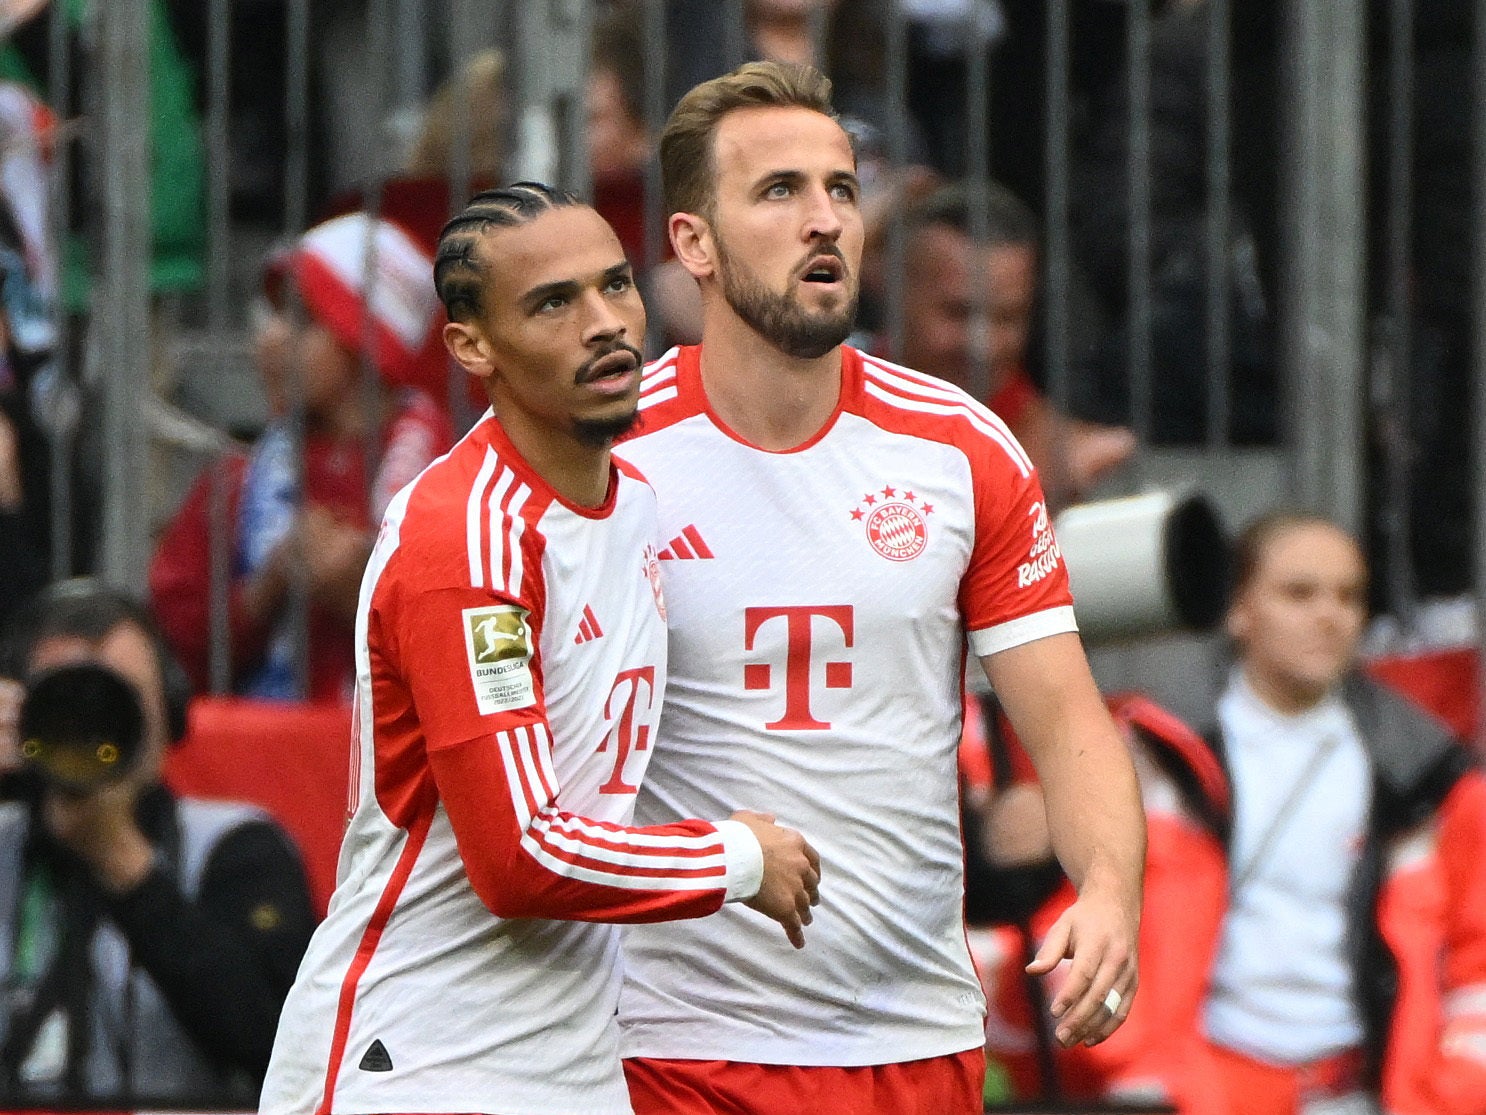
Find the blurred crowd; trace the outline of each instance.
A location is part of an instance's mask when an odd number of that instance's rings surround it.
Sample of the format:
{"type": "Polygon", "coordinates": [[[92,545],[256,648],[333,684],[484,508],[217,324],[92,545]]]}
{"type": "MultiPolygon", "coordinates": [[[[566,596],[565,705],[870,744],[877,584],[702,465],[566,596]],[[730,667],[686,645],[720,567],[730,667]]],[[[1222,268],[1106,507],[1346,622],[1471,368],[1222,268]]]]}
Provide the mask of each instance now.
{"type": "MultiPolygon", "coordinates": [[[[7,633],[0,662],[0,947],[11,949],[0,1012],[0,1095],[251,1103],[315,908],[300,856],[279,819],[255,807],[178,795],[162,775],[170,748],[188,738],[187,703],[226,681],[224,699],[341,703],[349,699],[357,587],[387,501],[470,425],[478,407],[444,353],[430,269],[440,227],[470,192],[505,179],[518,132],[504,51],[472,50],[426,95],[392,169],[371,179],[328,159],[311,167],[311,219],[253,261],[248,330],[265,421],[224,431],[189,490],[161,516],[147,582],[129,594],[66,575],[96,566],[96,370],[64,370],[89,310],[87,239],[53,208],[52,174],[76,127],[56,114],[50,20],[67,20],[74,84],[96,50],[97,4],[5,0],[0,12],[0,619],[7,633]],[[64,770],[18,721],[47,677],[85,665],[128,683],[137,753],[117,770],[64,770]]],[[[1126,1027],[1099,1048],[1057,1049],[1042,1015],[1057,983],[1022,971],[1070,892],[1050,848],[1035,779],[990,696],[968,693],[961,759],[972,940],[990,1005],[988,1100],[1164,1102],[1205,1114],[1222,1086],[1259,1097],[1247,1112],[1377,1094],[1398,1115],[1486,1115],[1486,784],[1470,750],[1361,672],[1364,628],[1381,603],[1381,527],[1355,536],[1310,511],[1267,514],[1239,532],[1225,627],[1231,652],[1210,717],[1189,725],[1136,692],[1108,698],[1138,762],[1150,831],[1140,997],[1126,1027]]],[[[889,84],[888,0],[747,0],[744,54],[823,67],[858,150],[869,236],[857,346],[963,386],[1003,417],[1037,464],[1055,511],[1096,494],[1150,446],[1282,447],[1286,434],[1274,334],[1279,283],[1280,2],[1232,3],[1230,226],[1222,260],[1206,258],[1209,8],[1202,0],[1155,4],[1151,46],[1151,409],[1149,429],[1132,429],[1126,5],[1070,0],[1070,240],[1068,384],[1050,384],[1045,307],[1047,12],[1042,0],[918,0],[906,4],[905,90],[889,84]],[[1207,378],[1207,276],[1225,273],[1230,360],[1220,389],[1207,378]],[[986,136],[975,138],[966,98],[987,74],[986,136]],[[1209,391],[1229,392],[1228,429],[1209,430],[1209,391]]],[[[1385,465],[1404,455],[1413,528],[1406,559],[1423,596],[1470,592],[1469,128],[1441,107],[1467,99],[1472,29],[1463,5],[1417,0],[1411,48],[1422,94],[1415,100],[1407,436],[1371,430],[1371,524],[1386,518],[1385,465]]],[[[665,3],[666,52],[648,49],[644,3],[597,3],[585,94],[591,196],[634,262],[651,316],[650,354],[697,339],[700,307],[691,278],[671,259],[646,200],[658,123],[646,108],[730,67],[728,4],[665,3]]],[[[206,5],[151,3],[152,287],[162,329],[203,293],[206,165],[201,137],[206,5]]],[[[285,209],[284,0],[232,4],[231,211],[242,224],[281,228],[285,209]]],[[[332,149],[334,94],[356,75],[324,46],[312,72],[313,133],[332,149]]],[[[313,43],[342,45],[369,17],[360,0],[312,2],[313,43]]],[[[189,368],[156,376],[166,414],[176,385],[189,368]]],[[[1371,41],[1376,64],[1393,48],[1377,19],[1371,41]]],[[[1381,138],[1389,108],[1380,94],[1367,119],[1381,138]]],[[[72,208],[84,211],[98,183],[82,181],[72,208]]]]}

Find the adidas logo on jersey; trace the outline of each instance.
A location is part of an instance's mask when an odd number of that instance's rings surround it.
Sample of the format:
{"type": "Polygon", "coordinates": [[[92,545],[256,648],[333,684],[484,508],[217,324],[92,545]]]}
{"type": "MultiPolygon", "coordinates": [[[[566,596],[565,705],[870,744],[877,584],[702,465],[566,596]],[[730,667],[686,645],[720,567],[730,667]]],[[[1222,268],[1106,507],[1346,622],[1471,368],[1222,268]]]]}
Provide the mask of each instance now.
{"type": "Polygon", "coordinates": [[[694,525],[687,525],[679,535],[672,539],[665,549],[658,554],[659,560],[678,560],[711,559],[715,556],[702,538],[694,525]]]}
{"type": "Polygon", "coordinates": [[[601,637],[604,633],[590,606],[585,605],[582,618],[579,625],[578,633],[574,641],[577,646],[601,637]]]}

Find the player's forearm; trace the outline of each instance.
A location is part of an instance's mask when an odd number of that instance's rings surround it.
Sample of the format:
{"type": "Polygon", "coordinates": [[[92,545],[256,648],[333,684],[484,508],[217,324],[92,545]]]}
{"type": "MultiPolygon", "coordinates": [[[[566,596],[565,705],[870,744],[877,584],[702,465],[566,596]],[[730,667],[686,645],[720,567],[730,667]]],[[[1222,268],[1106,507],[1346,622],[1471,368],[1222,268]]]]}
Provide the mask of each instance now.
{"type": "Polygon", "coordinates": [[[1093,723],[1071,730],[1074,734],[1065,746],[1057,747],[1039,768],[1046,796],[1049,827],[1056,855],[1081,895],[1091,887],[1117,896],[1132,911],[1138,910],[1147,834],[1136,779],[1127,751],[1115,728],[1090,717],[1093,723]]]}
{"type": "Polygon", "coordinates": [[[758,885],[746,886],[750,856],[758,857],[756,839],[698,819],[651,827],[624,826],[590,820],[562,810],[556,802],[531,803],[522,789],[510,787],[496,747],[482,739],[430,752],[430,762],[472,886],[485,905],[499,918],[532,917],[611,922],[645,922],[699,917],[715,911],[727,898],[747,898],[758,885]]]}

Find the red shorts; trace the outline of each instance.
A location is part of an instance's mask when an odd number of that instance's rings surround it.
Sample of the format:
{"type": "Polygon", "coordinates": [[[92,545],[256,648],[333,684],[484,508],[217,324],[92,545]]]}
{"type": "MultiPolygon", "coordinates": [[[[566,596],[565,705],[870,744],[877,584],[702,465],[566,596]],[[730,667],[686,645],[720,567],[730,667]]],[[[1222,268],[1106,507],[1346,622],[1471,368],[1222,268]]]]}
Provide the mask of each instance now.
{"type": "Polygon", "coordinates": [[[736,1062],[637,1058],[623,1062],[635,1115],[798,1115],[802,1112],[830,1112],[834,1115],[982,1115],[985,1059],[982,1047],[957,1054],[880,1066],[850,1067],[793,1067],[736,1062]]]}

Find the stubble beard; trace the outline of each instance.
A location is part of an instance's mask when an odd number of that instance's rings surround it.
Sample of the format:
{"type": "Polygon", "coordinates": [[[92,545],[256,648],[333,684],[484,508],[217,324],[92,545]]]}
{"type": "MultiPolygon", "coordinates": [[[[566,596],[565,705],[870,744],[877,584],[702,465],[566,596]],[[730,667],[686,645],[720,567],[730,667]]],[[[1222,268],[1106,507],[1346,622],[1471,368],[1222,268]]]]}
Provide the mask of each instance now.
{"type": "Polygon", "coordinates": [[[718,242],[719,269],[724,297],[735,313],[755,331],[788,356],[801,359],[814,359],[824,355],[844,342],[853,328],[859,297],[855,291],[838,312],[810,312],[788,294],[771,291],[749,270],[732,264],[726,251],[718,242]]]}
{"type": "Polygon", "coordinates": [[[591,448],[608,448],[618,439],[633,428],[638,421],[639,413],[638,408],[623,415],[601,419],[575,419],[573,425],[573,433],[579,443],[591,448]]]}

